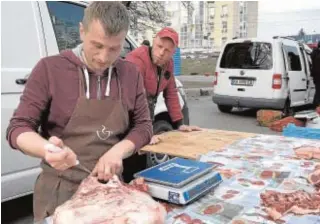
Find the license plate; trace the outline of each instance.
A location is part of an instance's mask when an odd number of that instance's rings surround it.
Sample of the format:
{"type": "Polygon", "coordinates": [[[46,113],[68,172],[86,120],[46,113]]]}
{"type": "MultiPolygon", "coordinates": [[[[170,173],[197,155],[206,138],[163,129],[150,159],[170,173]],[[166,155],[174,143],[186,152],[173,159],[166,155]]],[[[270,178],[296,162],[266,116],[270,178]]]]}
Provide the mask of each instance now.
{"type": "Polygon", "coordinates": [[[232,79],[231,82],[232,85],[236,85],[247,86],[253,86],[253,82],[254,82],[253,80],[241,79],[232,79]]]}

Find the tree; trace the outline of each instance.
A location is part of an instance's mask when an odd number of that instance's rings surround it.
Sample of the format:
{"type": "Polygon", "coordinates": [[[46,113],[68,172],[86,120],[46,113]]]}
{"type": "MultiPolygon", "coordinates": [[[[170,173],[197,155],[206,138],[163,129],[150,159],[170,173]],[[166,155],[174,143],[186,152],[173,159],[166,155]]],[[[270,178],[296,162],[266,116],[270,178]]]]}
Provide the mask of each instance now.
{"type": "Polygon", "coordinates": [[[303,39],[306,34],[303,28],[301,28],[298,33],[299,38],[302,39],[303,39]]]}
{"type": "MultiPolygon", "coordinates": [[[[136,32],[143,31],[147,29],[152,29],[157,26],[163,27],[168,25],[169,21],[165,8],[165,2],[161,1],[121,1],[126,6],[130,13],[130,19],[131,23],[129,28],[136,31],[136,32]]],[[[193,14],[194,8],[192,2],[188,1],[181,1],[182,5],[188,10],[188,14],[193,14]]]]}
{"type": "Polygon", "coordinates": [[[157,1],[124,1],[121,3],[125,4],[130,13],[130,29],[134,30],[137,32],[152,28],[158,26],[162,27],[167,25],[168,19],[167,14],[165,8],[165,2],[157,1]]]}

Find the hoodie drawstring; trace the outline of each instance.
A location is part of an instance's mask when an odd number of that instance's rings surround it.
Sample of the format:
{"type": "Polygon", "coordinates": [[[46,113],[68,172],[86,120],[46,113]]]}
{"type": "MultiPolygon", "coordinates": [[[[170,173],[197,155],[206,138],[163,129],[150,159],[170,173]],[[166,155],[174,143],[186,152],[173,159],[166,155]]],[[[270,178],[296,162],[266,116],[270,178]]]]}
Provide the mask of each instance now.
{"type": "Polygon", "coordinates": [[[86,98],[89,99],[90,98],[90,94],[89,87],[90,86],[89,83],[89,76],[88,71],[85,66],[84,68],[83,66],[83,69],[85,77],[86,87],[87,85],[86,92],[86,98]]]}
{"type": "Polygon", "coordinates": [[[110,66],[108,73],[108,78],[107,85],[106,89],[105,96],[109,96],[110,94],[110,86],[111,80],[112,70],[112,66],[110,66]]]}
{"type": "MultiPolygon", "coordinates": [[[[85,68],[87,67],[83,67],[83,71],[85,76],[85,80],[87,88],[86,91],[86,98],[88,99],[90,98],[89,81],[89,74],[87,69],[85,68]]],[[[110,89],[111,81],[112,71],[113,67],[111,65],[108,72],[108,77],[106,89],[105,96],[110,96],[110,89]]]]}

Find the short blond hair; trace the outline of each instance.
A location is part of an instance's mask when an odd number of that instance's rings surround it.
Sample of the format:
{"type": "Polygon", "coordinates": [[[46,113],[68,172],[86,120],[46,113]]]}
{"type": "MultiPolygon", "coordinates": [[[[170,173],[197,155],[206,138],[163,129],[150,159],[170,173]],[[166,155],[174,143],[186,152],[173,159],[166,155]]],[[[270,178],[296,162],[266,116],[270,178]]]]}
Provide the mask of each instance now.
{"type": "Polygon", "coordinates": [[[89,6],[85,9],[84,16],[82,22],[85,30],[88,30],[90,23],[94,20],[99,20],[103,27],[106,34],[111,35],[116,35],[123,31],[127,32],[129,28],[129,17],[128,12],[126,8],[123,4],[119,2],[107,1],[97,1],[89,4],[89,6]]]}

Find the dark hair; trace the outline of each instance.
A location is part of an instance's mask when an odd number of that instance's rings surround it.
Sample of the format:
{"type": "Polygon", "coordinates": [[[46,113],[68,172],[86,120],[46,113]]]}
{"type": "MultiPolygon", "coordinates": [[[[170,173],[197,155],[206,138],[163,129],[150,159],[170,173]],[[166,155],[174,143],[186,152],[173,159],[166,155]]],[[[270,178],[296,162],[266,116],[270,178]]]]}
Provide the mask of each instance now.
{"type": "Polygon", "coordinates": [[[142,45],[150,46],[150,41],[148,40],[144,40],[142,43],[142,45]]]}

